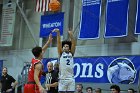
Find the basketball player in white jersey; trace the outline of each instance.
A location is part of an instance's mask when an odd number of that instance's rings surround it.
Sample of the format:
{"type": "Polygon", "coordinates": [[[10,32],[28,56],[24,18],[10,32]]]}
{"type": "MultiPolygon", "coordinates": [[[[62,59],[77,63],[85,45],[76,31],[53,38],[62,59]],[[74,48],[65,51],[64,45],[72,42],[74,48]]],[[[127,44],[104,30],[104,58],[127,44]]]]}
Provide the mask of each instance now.
{"type": "Polygon", "coordinates": [[[70,41],[65,41],[61,42],[60,36],[60,32],[59,29],[55,29],[52,31],[57,33],[57,44],[59,59],[59,82],[58,91],[61,93],[74,93],[75,89],[75,84],[74,73],[73,69],[74,65],[73,56],[74,56],[76,43],[74,39],[72,31],[68,31],[70,39],[70,41]]]}

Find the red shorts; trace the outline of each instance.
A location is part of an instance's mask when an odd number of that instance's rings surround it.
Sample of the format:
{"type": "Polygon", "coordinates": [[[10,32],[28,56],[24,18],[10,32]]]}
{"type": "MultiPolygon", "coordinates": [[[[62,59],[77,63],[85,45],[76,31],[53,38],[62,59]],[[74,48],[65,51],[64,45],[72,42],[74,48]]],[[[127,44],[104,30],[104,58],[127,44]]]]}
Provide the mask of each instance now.
{"type": "Polygon", "coordinates": [[[39,90],[39,89],[36,84],[25,84],[24,87],[24,93],[40,93],[39,90]]]}

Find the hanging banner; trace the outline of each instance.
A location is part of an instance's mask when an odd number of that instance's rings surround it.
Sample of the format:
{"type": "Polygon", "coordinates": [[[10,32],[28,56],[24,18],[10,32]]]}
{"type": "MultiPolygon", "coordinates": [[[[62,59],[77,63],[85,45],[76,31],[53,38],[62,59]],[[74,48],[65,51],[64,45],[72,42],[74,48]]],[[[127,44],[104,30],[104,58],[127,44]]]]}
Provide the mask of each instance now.
{"type": "Polygon", "coordinates": [[[82,0],[83,4],[82,2],[83,6],[82,7],[81,17],[80,30],[79,35],[79,39],[94,39],[99,38],[99,26],[100,22],[99,24],[100,19],[101,5],[101,0],[82,0]]]}
{"type": "Polygon", "coordinates": [[[0,81],[1,79],[3,66],[3,60],[0,60],[0,81]]]}
{"type": "Polygon", "coordinates": [[[140,0],[137,0],[137,7],[136,20],[135,33],[136,34],[140,34],[140,0]]]}
{"type": "Polygon", "coordinates": [[[107,0],[106,16],[106,23],[105,34],[105,38],[116,37],[122,37],[127,36],[128,32],[127,34],[128,31],[127,30],[128,26],[127,28],[128,24],[128,8],[129,0],[107,0]]]}
{"type": "Polygon", "coordinates": [[[9,1],[4,0],[3,2],[2,15],[2,29],[0,41],[0,46],[12,46],[13,40],[14,28],[15,24],[16,10],[16,3],[11,1],[7,2],[9,1]]]}
{"type": "MultiPolygon", "coordinates": [[[[52,31],[54,28],[58,28],[60,31],[60,35],[64,34],[63,33],[63,25],[64,17],[64,13],[58,13],[56,14],[46,15],[42,15],[41,17],[40,32],[40,37],[45,37],[49,36],[49,35],[52,31]]],[[[53,36],[56,36],[56,33],[52,33],[53,36]]]]}
{"type": "MultiPolygon", "coordinates": [[[[76,80],[76,82],[82,82],[99,83],[104,83],[127,84],[138,84],[139,74],[140,68],[139,59],[140,61],[140,56],[102,56],[100,57],[94,57],[78,58],[74,58],[74,76],[76,80]]],[[[57,59],[43,59],[44,67],[47,67],[47,62],[51,61],[53,62],[57,62],[57,59]]],[[[48,69],[46,68],[43,70],[45,71],[48,69]]]]}

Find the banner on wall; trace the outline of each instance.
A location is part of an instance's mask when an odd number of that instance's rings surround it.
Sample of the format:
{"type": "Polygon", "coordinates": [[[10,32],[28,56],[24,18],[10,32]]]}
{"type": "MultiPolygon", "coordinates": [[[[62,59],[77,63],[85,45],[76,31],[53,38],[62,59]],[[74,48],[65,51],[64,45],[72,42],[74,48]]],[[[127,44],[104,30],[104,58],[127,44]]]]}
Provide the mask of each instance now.
{"type": "MultiPolygon", "coordinates": [[[[52,14],[48,15],[43,15],[41,16],[41,20],[40,24],[41,22],[40,27],[40,37],[45,37],[49,36],[49,35],[52,31],[55,27],[56,28],[60,29],[60,35],[64,34],[63,33],[63,25],[64,17],[64,13],[61,12],[61,13],[52,14]]],[[[53,36],[56,36],[56,33],[52,33],[53,36]]]]}
{"type": "MultiPolygon", "coordinates": [[[[124,84],[138,84],[139,73],[140,69],[140,63],[139,65],[140,56],[105,56],[103,57],[96,57],[78,58],[74,58],[74,76],[76,80],[76,82],[83,82],[100,83],[112,83],[119,84],[117,83],[124,84]]],[[[44,59],[44,61],[45,65],[46,65],[49,60],[57,62],[57,59],[44,59]]],[[[47,69],[46,67],[45,69],[43,70],[47,69]]],[[[45,67],[47,66],[43,66],[45,67]]]]}
{"type": "Polygon", "coordinates": [[[11,1],[7,2],[9,1],[3,0],[2,16],[2,30],[0,36],[1,34],[0,38],[1,36],[0,41],[0,46],[12,46],[13,42],[14,27],[15,25],[16,9],[16,3],[11,1]]]}
{"type": "Polygon", "coordinates": [[[136,73],[140,70],[140,66],[138,61],[140,58],[140,56],[121,56],[115,57],[112,56],[108,57],[104,57],[82,58],[76,58],[75,61],[76,62],[74,67],[75,73],[76,82],[80,82],[84,81],[85,82],[102,83],[114,83],[119,84],[117,83],[125,84],[129,84],[133,83],[137,84],[138,82],[138,73],[136,73]]]}
{"type": "Polygon", "coordinates": [[[79,35],[79,39],[92,39],[99,38],[99,26],[100,16],[101,4],[101,0],[82,0],[82,6],[83,4],[82,8],[81,17],[80,30],[79,35]]]}
{"type": "Polygon", "coordinates": [[[120,37],[127,36],[128,16],[128,8],[129,0],[107,0],[106,15],[106,23],[105,34],[105,38],[116,37],[120,37]]]}
{"type": "Polygon", "coordinates": [[[0,60],[0,81],[1,79],[3,66],[3,60],[0,60]]]}
{"type": "Polygon", "coordinates": [[[140,34],[140,0],[137,0],[137,8],[136,21],[135,34],[140,34]]]}

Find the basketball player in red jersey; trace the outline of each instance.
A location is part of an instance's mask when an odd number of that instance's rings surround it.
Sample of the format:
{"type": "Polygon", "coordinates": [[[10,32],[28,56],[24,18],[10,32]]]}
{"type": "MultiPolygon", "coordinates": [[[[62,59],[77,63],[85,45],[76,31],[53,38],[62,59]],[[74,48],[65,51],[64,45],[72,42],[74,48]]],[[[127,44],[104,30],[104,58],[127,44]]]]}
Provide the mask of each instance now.
{"type": "Polygon", "coordinates": [[[41,60],[45,51],[48,47],[48,46],[52,40],[52,33],[51,35],[50,33],[49,38],[47,42],[42,48],[40,47],[34,47],[32,50],[32,52],[35,57],[34,59],[33,57],[31,64],[28,74],[28,81],[26,85],[25,83],[24,89],[24,93],[46,93],[44,88],[42,86],[39,79],[40,79],[41,75],[43,70],[42,71],[43,65],[41,62],[41,60]]]}

